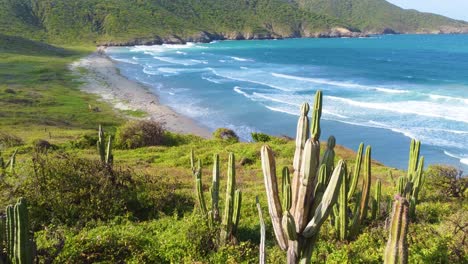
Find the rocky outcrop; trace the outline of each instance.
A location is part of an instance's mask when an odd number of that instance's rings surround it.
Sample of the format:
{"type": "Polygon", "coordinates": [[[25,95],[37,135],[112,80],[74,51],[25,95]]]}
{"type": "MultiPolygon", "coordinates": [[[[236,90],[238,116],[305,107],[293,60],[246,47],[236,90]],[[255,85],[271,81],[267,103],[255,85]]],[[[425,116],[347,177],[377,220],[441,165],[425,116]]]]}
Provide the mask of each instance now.
{"type": "Polygon", "coordinates": [[[206,43],[218,40],[253,40],[272,39],[295,38],[329,38],[352,37],[364,37],[369,35],[364,33],[352,31],[346,28],[341,27],[337,27],[326,31],[316,32],[309,32],[304,30],[281,34],[273,32],[254,33],[252,32],[228,32],[214,33],[203,31],[186,37],[182,37],[175,35],[163,36],[165,37],[157,36],[149,38],[138,38],[127,41],[102,41],[97,44],[101,46],[124,46],[147,45],[178,44],[186,44],[187,42],[206,43]]]}

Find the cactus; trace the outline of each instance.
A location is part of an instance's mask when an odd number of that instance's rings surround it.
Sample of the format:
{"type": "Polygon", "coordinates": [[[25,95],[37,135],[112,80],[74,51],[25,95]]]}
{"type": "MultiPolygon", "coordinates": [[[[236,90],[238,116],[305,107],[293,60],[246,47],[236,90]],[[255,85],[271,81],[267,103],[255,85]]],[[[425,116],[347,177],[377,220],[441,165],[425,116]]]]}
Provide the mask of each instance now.
{"type": "Polygon", "coordinates": [[[10,205],[6,207],[6,220],[4,228],[5,228],[5,237],[7,261],[8,263],[25,264],[33,263],[33,252],[29,236],[28,221],[28,214],[26,202],[25,198],[20,198],[15,206],[10,205]]]}
{"type": "Polygon", "coordinates": [[[283,169],[282,186],[282,192],[283,198],[281,202],[279,189],[276,174],[276,165],[273,152],[269,146],[264,145],[261,150],[262,166],[270,216],[276,239],[281,249],[287,252],[287,263],[310,263],[313,249],[321,226],[331,212],[339,194],[341,184],[346,174],[346,166],[343,160],[339,161],[332,172],[327,172],[327,167],[333,167],[332,158],[334,159],[334,138],[330,138],[324,157],[320,160],[320,147],[319,138],[321,133],[320,126],[320,118],[322,110],[322,91],[317,91],[312,115],[313,119],[311,131],[309,136],[309,120],[307,116],[310,106],[305,102],[301,107],[301,113],[297,124],[296,148],[293,163],[294,173],[292,181],[289,180],[289,173],[287,169],[283,169]],[[328,180],[327,173],[331,175],[328,180]]]}
{"type": "Polygon", "coordinates": [[[348,195],[348,199],[351,199],[353,196],[355,192],[360,173],[362,160],[362,156],[364,145],[364,143],[360,143],[356,157],[354,172],[352,176],[352,180],[351,184],[349,188],[348,195]]]}
{"type": "Polygon", "coordinates": [[[216,221],[220,221],[219,212],[219,161],[219,155],[215,153],[214,158],[213,171],[212,186],[210,190],[211,195],[212,207],[212,219],[216,221]]]}
{"type": "Polygon", "coordinates": [[[15,219],[14,208],[11,204],[6,207],[6,251],[8,259],[10,263],[14,263],[14,252],[15,234],[16,234],[15,229],[15,219]]]}
{"type": "Polygon", "coordinates": [[[354,238],[358,235],[363,222],[367,216],[369,197],[371,182],[371,148],[369,145],[366,149],[366,153],[364,159],[365,174],[363,178],[362,189],[359,197],[354,197],[357,187],[357,182],[360,174],[362,158],[362,153],[364,145],[365,144],[361,143],[358,150],[356,158],[356,162],[353,173],[345,180],[343,182],[334,219],[334,225],[340,240],[349,240],[354,238]],[[354,201],[354,209],[351,208],[353,199],[354,201]]]}
{"type": "Polygon", "coordinates": [[[197,196],[199,207],[203,215],[207,215],[208,213],[204,197],[203,187],[202,180],[202,175],[201,162],[199,159],[198,163],[198,167],[195,173],[195,180],[196,184],[197,196]]]}
{"type": "Polygon", "coordinates": [[[399,195],[395,195],[395,200],[393,204],[393,208],[390,227],[390,232],[385,251],[384,262],[386,264],[404,264],[408,263],[408,247],[407,242],[408,220],[408,203],[407,199],[399,195]]]}
{"type": "Polygon", "coordinates": [[[106,147],[105,136],[104,131],[101,125],[99,125],[97,147],[101,162],[105,163],[107,165],[111,166],[113,162],[112,145],[112,137],[110,136],[109,135],[107,145],[106,147]]]}
{"type": "Polygon", "coordinates": [[[257,210],[259,215],[260,227],[260,237],[259,256],[259,264],[265,264],[266,262],[266,248],[265,250],[266,233],[265,222],[264,222],[262,210],[259,201],[258,196],[256,196],[256,202],[257,210]]]}
{"type": "Polygon", "coordinates": [[[402,176],[398,179],[397,192],[400,196],[405,196],[408,201],[409,199],[409,213],[410,217],[414,219],[415,215],[416,207],[418,200],[419,193],[423,185],[424,181],[423,175],[424,161],[424,157],[419,158],[420,150],[420,142],[416,140],[412,139],[410,146],[407,177],[402,176]]]}
{"type": "Polygon", "coordinates": [[[381,193],[381,182],[379,178],[376,183],[375,195],[372,199],[372,219],[375,220],[380,217],[380,211],[381,193]]]}
{"type": "Polygon", "coordinates": [[[213,163],[213,174],[212,185],[210,189],[211,201],[211,210],[208,212],[203,192],[202,184],[201,161],[198,161],[198,168],[194,168],[194,153],[192,149],[190,156],[190,164],[195,177],[197,198],[200,209],[203,215],[207,216],[211,224],[221,222],[221,230],[219,240],[220,244],[223,245],[230,242],[235,242],[236,240],[235,236],[240,218],[240,214],[242,199],[242,194],[240,190],[236,189],[235,166],[235,157],[233,153],[229,154],[228,170],[227,175],[227,186],[224,213],[221,221],[219,214],[219,209],[218,205],[219,201],[219,156],[214,154],[213,163]]]}

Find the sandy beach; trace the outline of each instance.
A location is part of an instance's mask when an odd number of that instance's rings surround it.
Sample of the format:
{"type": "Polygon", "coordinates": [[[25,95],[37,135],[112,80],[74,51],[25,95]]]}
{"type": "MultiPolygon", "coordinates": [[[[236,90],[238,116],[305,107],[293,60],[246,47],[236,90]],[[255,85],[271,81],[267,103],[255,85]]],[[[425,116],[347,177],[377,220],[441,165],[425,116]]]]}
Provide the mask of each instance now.
{"type": "Polygon", "coordinates": [[[149,91],[147,87],[137,82],[131,81],[121,75],[112,60],[102,52],[98,51],[71,64],[70,68],[79,75],[84,84],[79,88],[85,92],[99,95],[103,100],[111,104],[118,110],[137,110],[147,112],[145,119],[149,119],[164,123],[167,130],[178,133],[187,134],[192,134],[207,138],[211,136],[210,130],[198,124],[193,120],[177,113],[169,107],[161,104],[157,96],[149,91]],[[87,71],[82,71],[83,67],[87,71]]]}

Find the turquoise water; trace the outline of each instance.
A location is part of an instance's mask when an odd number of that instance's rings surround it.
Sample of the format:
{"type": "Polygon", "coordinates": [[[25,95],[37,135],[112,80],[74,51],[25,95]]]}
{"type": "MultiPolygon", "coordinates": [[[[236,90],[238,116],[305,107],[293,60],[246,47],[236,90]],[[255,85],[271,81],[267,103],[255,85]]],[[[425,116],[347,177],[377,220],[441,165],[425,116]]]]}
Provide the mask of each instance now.
{"type": "Polygon", "coordinates": [[[250,133],[255,131],[276,135],[294,135],[300,104],[305,101],[311,102],[316,89],[323,89],[324,99],[322,141],[332,134],[336,136],[338,143],[355,150],[361,141],[373,145],[373,157],[391,167],[406,168],[410,136],[423,142],[422,152],[428,163],[449,163],[468,171],[468,35],[388,35],[356,39],[299,39],[252,41],[227,41],[204,44],[124,47],[108,49],[108,54],[117,61],[123,75],[149,85],[160,98],[161,102],[172,107],[178,112],[194,119],[212,130],[221,127],[232,128],[244,140],[250,140],[250,133]]]}

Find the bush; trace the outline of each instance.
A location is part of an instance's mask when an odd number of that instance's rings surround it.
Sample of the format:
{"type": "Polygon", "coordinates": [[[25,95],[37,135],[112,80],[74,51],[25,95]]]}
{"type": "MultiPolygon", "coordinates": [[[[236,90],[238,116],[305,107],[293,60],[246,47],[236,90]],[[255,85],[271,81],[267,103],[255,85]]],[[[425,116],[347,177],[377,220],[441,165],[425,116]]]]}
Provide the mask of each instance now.
{"type": "MultiPolygon", "coordinates": [[[[174,217],[165,217],[158,220],[136,223],[125,220],[112,222],[107,224],[101,224],[95,227],[86,227],[77,234],[69,233],[64,240],[65,242],[63,249],[53,263],[204,263],[204,259],[215,250],[214,240],[216,236],[214,230],[209,228],[204,218],[195,214],[181,219],[174,217]]],[[[42,237],[37,245],[39,249],[51,247],[42,237]]],[[[40,232],[39,237],[47,235],[40,232]]]]}
{"type": "Polygon", "coordinates": [[[70,146],[73,148],[83,149],[92,147],[96,147],[96,146],[98,139],[98,134],[96,133],[92,133],[94,134],[83,134],[74,140],[69,142],[70,146]]]}
{"type": "Polygon", "coordinates": [[[269,135],[262,133],[258,133],[255,132],[251,133],[251,134],[253,142],[267,142],[271,140],[271,137],[269,135]]]}
{"type": "Polygon", "coordinates": [[[8,189],[12,190],[9,197],[26,197],[30,203],[30,217],[33,228],[37,229],[41,226],[51,224],[73,226],[84,226],[87,222],[112,219],[117,216],[127,215],[142,220],[158,216],[159,212],[171,213],[175,210],[191,208],[193,204],[189,198],[183,197],[175,193],[177,183],[175,179],[169,181],[161,177],[156,177],[144,174],[138,174],[127,168],[111,168],[99,161],[87,159],[64,153],[49,155],[42,153],[35,153],[33,160],[33,166],[32,171],[26,171],[27,175],[31,175],[20,180],[16,178],[12,179],[18,187],[8,189]]]}
{"type": "Polygon", "coordinates": [[[459,198],[463,197],[465,191],[468,187],[468,178],[462,176],[460,171],[454,167],[450,166],[442,165],[431,165],[428,169],[425,174],[426,182],[422,188],[427,190],[425,192],[429,198],[430,197],[443,200],[450,197],[459,198]]]}
{"type": "Polygon", "coordinates": [[[213,137],[216,139],[231,142],[239,142],[239,138],[233,130],[226,128],[217,128],[213,133],[213,137]]]}
{"type": "Polygon", "coordinates": [[[165,130],[162,124],[155,121],[144,120],[142,121],[131,121],[127,123],[118,129],[116,136],[116,145],[122,148],[131,149],[142,147],[162,145],[164,143],[165,135],[165,130]]]}
{"type": "Polygon", "coordinates": [[[24,141],[22,139],[15,135],[4,132],[0,132],[0,147],[5,148],[13,147],[23,145],[24,143],[24,141]]]}

